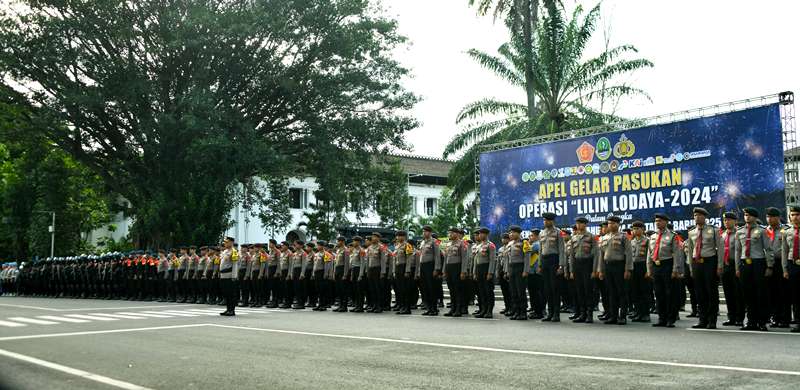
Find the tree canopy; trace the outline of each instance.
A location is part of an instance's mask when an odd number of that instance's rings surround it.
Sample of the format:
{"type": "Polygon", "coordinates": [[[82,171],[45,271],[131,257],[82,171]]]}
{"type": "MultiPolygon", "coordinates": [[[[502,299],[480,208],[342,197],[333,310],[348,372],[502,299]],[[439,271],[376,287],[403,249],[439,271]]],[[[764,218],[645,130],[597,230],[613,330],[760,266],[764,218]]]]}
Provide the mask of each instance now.
{"type": "Polygon", "coordinates": [[[4,82],[25,94],[26,99],[66,125],[39,129],[50,141],[101,177],[104,183],[129,201],[135,222],[131,232],[139,246],[216,241],[230,224],[229,211],[255,175],[277,180],[292,176],[316,176],[323,192],[356,193],[355,197],[368,198],[373,155],[385,154],[388,148],[408,149],[401,136],[417,124],[406,113],[418,99],[399,84],[409,72],[390,56],[392,50],[405,43],[394,21],[386,17],[372,0],[188,0],[96,1],[20,0],[0,13],[0,68],[8,74],[4,82]]]}

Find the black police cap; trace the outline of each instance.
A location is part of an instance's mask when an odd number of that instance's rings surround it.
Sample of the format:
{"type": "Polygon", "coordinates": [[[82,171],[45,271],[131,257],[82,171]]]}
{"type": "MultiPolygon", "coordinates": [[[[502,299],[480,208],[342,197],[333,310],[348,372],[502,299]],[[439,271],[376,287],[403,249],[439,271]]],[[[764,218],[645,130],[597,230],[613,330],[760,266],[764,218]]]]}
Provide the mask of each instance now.
{"type": "Polygon", "coordinates": [[[743,210],[744,214],[752,216],[757,218],[759,217],[759,213],[758,210],[753,207],[745,207],[743,210]]]}
{"type": "Polygon", "coordinates": [[[542,214],[542,217],[546,220],[553,220],[556,218],[556,214],[551,212],[546,212],[542,214]]]}
{"type": "Polygon", "coordinates": [[[577,217],[575,220],[576,223],[584,223],[584,224],[588,223],[588,219],[585,217],[577,217]]]}
{"type": "Polygon", "coordinates": [[[645,224],[641,221],[637,220],[637,221],[632,222],[631,226],[633,227],[640,228],[645,228],[645,224]]]}
{"type": "Polygon", "coordinates": [[[620,223],[621,222],[621,218],[617,216],[612,216],[614,215],[607,217],[607,221],[610,222],[620,223]]]}
{"type": "Polygon", "coordinates": [[[774,207],[768,207],[766,210],[766,215],[769,216],[779,216],[781,215],[780,210],[774,207]]]}
{"type": "Polygon", "coordinates": [[[728,219],[737,220],[738,218],[736,213],[734,212],[726,212],[722,215],[724,219],[728,219]]]}
{"type": "Polygon", "coordinates": [[[520,226],[516,225],[512,225],[509,227],[509,231],[520,233],[522,232],[522,228],[520,226]]]}
{"type": "Polygon", "coordinates": [[[693,209],[693,214],[701,214],[707,217],[709,214],[709,212],[704,208],[700,207],[696,207],[694,208],[693,209]]]}
{"type": "Polygon", "coordinates": [[[654,219],[660,219],[666,221],[670,221],[671,219],[666,214],[662,213],[655,213],[654,215],[654,219]]]}

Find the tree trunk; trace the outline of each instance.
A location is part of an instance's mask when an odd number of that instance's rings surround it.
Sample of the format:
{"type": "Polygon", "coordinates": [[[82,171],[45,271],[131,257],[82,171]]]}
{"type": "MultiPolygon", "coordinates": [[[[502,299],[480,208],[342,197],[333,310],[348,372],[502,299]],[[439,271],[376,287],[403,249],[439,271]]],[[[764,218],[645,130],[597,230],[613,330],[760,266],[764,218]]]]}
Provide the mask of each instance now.
{"type": "Polygon", "coordinates": [[[533,33],[538,22],[538,0],[516,0],[518,13],[521,14],[521,21],[523,37],[523,47],[525,86],[527,98],[527,115],[530,121],[535,120],[536,114],[533,63],[533,33]]]}

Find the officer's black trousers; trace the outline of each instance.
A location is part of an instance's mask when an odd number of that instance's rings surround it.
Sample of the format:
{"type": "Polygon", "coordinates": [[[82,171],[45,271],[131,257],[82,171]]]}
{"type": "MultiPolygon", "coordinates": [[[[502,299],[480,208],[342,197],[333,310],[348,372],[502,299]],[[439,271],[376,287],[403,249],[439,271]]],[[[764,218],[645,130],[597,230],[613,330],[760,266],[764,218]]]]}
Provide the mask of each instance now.
{"type": "Polygon", "coordinates": [[[646,261],[639,261],[634,263],[634,268],[631,274],[630,287],[630,302],[636,317],[645,317],[649,318],[650,310],[650,298],[652,294],[651,282],[645,279],[646,269],[646,261]]]}
{"type": "Polygon", "coordinates": [[[381,266],[368,268],[367,276],[369,288],[370,303],[375,310],[382,308],[383,281],[381,277],[381,266]]]}
{"type": "Polygon", "coordinates": [[[225,298],[226,306],[226,311],[231,313],[235,313],[235,308],[238,303],[239,295],[239,288],[237,280],[229,279],[220,279],[220,283],[223,294],[225,298]]]}
{"type": "Polygon", "coordinates": [[[541,255],[541,262],[543,271],[542,273],[544,280],[543,286],[545,298],[548,306],[548,317],[555,318],[560,316],[560,299],[558,285],[558,276],[557,272],[559,265],[559,258],[558,254],[541,255]]]}
{"type": "Polygon", "coordinates": [[[789,278],[787,282],[789,286],[790,293],[789,296],[789,300],[793,307],[793,316],[796,321],[800,321],[800,265],[797,265],[790,261],[789,268],[789,278]]]}
{"type": "Polygon", "coordinates": [[[654,266],[653,276],[657,307],[660,323],[674,323],[677,319],[680,300],[680,290],[682,285],[678,279],[672,279],[673,260],[660,260],[661,266],[654,266]]]}
{"type": "Polygon", "coordinates": [[[740,323],[744,321],[745,313],[745,308],[741,283],[740,279],[737,278],[735,274],[735,266],[731,260],[728,264],[723,265],[722,283],[724,296],[727,309],[727,315],[729,320],[735,323],[740,323]]]}
{"type": "Polygon", "coordinates": [[[699,320],[700,324],[716,324],[719,307],[719,300],[717,270],[717,257],[707,257],[702,259],[702,264],[698,261],[692,261],[692,275],[698,310],[699,320]]]}
{"type": "Polygon", "coordinates": [[[494,290],[494,278],[487,280],[489,265],[490,264],[487,263],[483,264],[478,264],[476,267],[476,272],[478,289],[480,308],[480,313],[490,313],[493,311],[495,299],[494,290]]]}
{"type": "Polygon", "coordinates": [[[435,265],[434,260],[426,263],[420,263],[420,276],[423,283],[423,298],[428,311],[438,312],[436,285],[437,281],[441,286],[441,281],[433,276],[435,265]]]}
{"type": "Polygon", "coordinates": [[[791,320],[791,302],[790,298],[791,294],[790,288],[787,281],[783,276],[780,253],[778,253],[774,263],[774,271],[772,276],[767,280],[768,288],[768,295],[770,310],[769,314],[773,317],[773,321],[777,323],[784,323],[788,324],[791,320]]]}
{"type": "Polygon", "coordinates": [[[605,263],[605,278],[608,284],[609,296],[609,300],[610,304],[607,310],[608,318],[613,320],[620,319],[626,319],[626,315],[628,303],[627,296],[626,282],[624,278],[625,268],[625,261],[611,261],[605,263]]]}
{"type": "Polygon", "coordinates": [[[460,313],[464,304],[460,301],[463,299],[462,285],[460,277],[461,271],[461,263],[455,263],[453,264],[446,264],[445,268],[447,275],[447,283],[450,295],[451,308],[450,313],[460,313]]]}
{"type": "Polygon", "coordinates": [[[526,309],[527,305],[525,292],[527,281],[523,276],[523,268],[528,264],[518,263],[509,263],[509,287],[511,291],[512,301],[512,315],[526,315],[526,309]]]}
{"type": "Polygon", "coordinates": [[[574,282],[576,291],[575,312],[577,314],[584,314],[589,315],[593,310],[593,287],[591,278],[593,261],[593,258],[577,258],[575,261],[575,278],[574,282]]]}
{"type": "Polygon", "coordinates": [[[740,270],[743,293],[746,303],[748,324],[763,326],[767,324],[769,315],[767,303],[767,289],[765,273],[766,269],[766,263],[765,259],[752,259],[752,264],[747,264],[743,259],[740,270]]]}

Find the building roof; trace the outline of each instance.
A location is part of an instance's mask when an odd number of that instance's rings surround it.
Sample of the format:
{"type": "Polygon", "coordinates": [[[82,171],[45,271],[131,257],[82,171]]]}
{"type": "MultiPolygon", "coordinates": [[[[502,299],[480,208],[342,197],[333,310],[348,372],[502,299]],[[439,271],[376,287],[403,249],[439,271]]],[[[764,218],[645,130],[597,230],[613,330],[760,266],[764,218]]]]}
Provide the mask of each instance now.
{"type": "Polygon", "coordinates": [[[398,158],[401,166],[404,172],[409,175],[420,175],[444,178],[446,178],[454,162],[447,160],[424,156],[420,156],[397,154],[392,154],[392,156],[398,158]]]}

